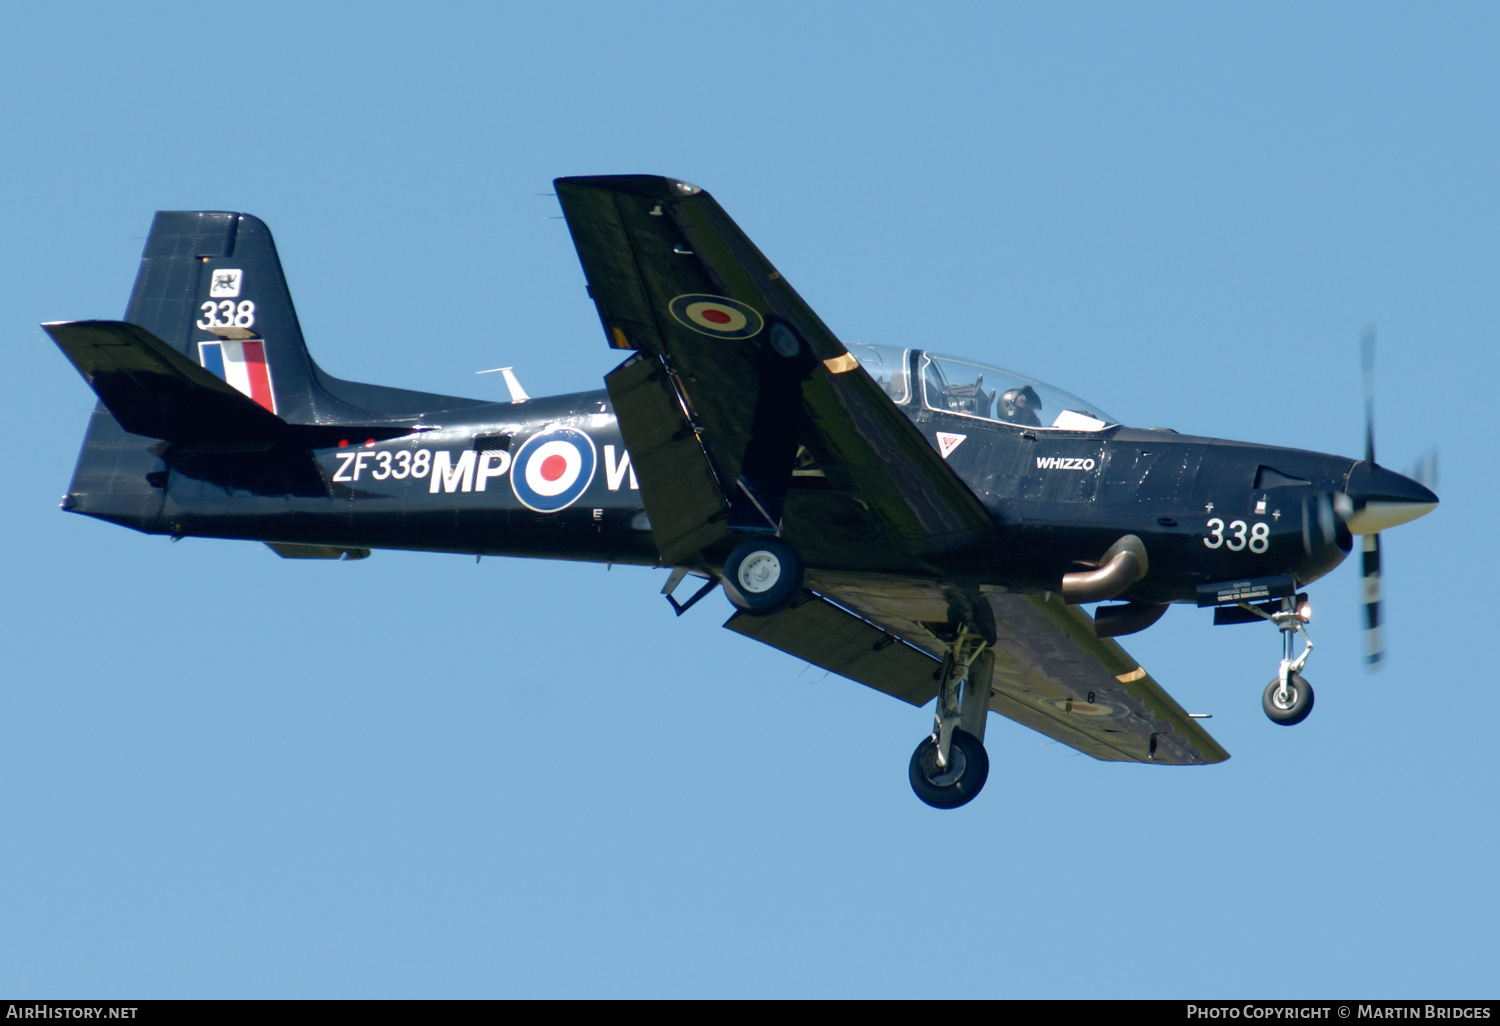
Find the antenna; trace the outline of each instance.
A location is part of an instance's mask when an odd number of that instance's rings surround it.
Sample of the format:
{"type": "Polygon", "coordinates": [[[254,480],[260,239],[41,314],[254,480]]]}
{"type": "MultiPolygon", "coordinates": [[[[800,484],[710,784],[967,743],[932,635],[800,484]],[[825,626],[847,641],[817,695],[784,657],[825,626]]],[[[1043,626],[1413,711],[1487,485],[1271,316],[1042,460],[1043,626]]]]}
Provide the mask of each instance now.
{"type": "Polygon", "coordinates": [[[503,367],[486,370],[477,371],[476,374],[501,373],[504,379],[510,394],[512,404],[529,401],[530,397],[524,390],[513,371],[513,367],[503,367]]]}

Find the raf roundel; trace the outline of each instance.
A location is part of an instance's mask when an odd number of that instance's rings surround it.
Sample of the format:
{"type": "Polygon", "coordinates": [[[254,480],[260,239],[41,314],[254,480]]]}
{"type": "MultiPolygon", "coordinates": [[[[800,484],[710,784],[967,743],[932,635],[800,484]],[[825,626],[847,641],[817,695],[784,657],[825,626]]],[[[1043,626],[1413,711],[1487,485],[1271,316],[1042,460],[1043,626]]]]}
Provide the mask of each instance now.
{"type": "Polygon", "coordinates": [[[596,465],[596,450],[588,434],[571,428],[553,427],[534,434],[516,452],[510,476],[513,491],[523,505],[537,512],[550,513],[565,509],[580,498],[592,482],[596,465]]]}
{"type": "Polygon", "coordinates": [[[670,313],[682,325],[702,334],[729,339],[748,339],[759,333],[765,324],[761,315],[751,307],[727,297],[702,294],[689,294],[676,297],[669,304],[670,313]]]}

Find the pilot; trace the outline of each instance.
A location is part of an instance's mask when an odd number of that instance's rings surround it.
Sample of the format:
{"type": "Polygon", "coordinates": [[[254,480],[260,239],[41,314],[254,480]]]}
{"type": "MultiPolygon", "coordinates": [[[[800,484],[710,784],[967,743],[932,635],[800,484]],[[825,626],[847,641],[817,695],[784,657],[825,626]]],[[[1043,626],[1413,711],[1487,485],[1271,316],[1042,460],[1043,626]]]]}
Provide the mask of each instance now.
{"type": "Polygon", "coordinates": [[[1028,385],[1020,388],[1010,389],[999,396],[999,415],[1002,420],[1026,426],[1042,426],[1038,412],[1042,405],[1039,397],[1032,387],[1028,385]]]}

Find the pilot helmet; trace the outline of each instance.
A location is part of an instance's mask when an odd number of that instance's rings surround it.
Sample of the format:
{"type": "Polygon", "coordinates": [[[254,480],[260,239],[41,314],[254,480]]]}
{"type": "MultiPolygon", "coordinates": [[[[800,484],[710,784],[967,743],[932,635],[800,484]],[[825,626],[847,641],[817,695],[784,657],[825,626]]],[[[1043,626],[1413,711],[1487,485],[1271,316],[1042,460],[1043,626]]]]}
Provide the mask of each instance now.
{"type": "Polygon", "coordinates": [[[1019,388],[1011,389],[1003,393],[1000,398],[1001,403],[1008,409],[1027,409],[1033,411],[1040,409],[1041,400],[1030,384],[1019,388]]]}

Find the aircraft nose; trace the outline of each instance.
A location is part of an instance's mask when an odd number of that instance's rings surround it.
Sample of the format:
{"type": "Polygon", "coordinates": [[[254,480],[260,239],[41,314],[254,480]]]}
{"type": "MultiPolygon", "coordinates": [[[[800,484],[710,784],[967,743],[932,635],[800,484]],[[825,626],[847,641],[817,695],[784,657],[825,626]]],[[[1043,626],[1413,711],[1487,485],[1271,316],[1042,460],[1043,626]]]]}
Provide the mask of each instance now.
{"type": "Polygon", "coordinates": [[[1347,492],[1355,509],[1346,519],[1351,534],[1368,535],[1420,518],[1437,507],[1439,500],[1435,493],[1417,481],[1378,465],[1362,461],[1354,465],[1348,478],[1347,492]]]}

